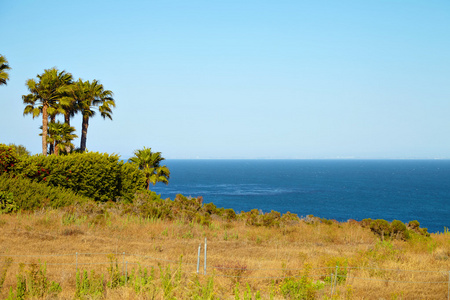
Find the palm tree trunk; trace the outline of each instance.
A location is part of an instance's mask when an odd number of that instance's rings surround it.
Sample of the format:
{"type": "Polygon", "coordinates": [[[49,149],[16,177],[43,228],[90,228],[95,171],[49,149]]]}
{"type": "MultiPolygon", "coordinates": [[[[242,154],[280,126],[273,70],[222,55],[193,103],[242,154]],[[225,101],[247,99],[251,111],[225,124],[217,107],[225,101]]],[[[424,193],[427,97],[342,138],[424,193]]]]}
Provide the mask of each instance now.
{"type": "MultiPolygon", "coordinates": [[[[70,126],[70,113],[66,112],[68,113],[65,113],[64,117],[65,119],[65,123],[70,126]]],[[[67,154],[70,153],[71,148],[69,147],[71,146],[66,146],[65,149],[67,154]]]]}
{"type": "Polygon", "coordinates": [[[64,114],[65,123],[70,126],[70,113],[68,112],[64,114]]]}
{"type": "Polygon", "coordinates": [[[45,157],[47,154],[47,141],[48,123],[48,116],[47,109],[48,105],[45,103],[43,104],[42,113],[43,122],[42,125],[42,153],[45,157]]]}
{"type": "Polygon", "coordinates": [[[81,152],[85,152],[86,147],[87,133],[88,128],[89,124],[89,116],[87,115],[83,115],[82,128],[80,146],[80,150],[81,152]]]}
{"type": "MultiPolygon", "coordinates": [[[[49,154],[54,154],[55,145],[54,144],[56,143],[51,143],[49,147],[49,154]]],[[[55,123],[56,117],[55,115],[51,115],[50,117],[50,121],[53,123],[55,123]]]]}

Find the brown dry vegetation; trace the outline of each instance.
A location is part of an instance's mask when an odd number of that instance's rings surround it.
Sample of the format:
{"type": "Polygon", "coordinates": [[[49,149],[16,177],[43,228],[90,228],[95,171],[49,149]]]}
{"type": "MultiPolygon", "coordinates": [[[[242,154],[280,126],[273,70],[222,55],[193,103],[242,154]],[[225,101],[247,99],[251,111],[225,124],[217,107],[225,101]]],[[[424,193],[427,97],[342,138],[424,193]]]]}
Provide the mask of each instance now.
{"type": "MultiPolygon", "coordinates": [[[[8,269],[0,295],[2,299],[8,297],[9,289],[16,289],[20,263],[47,263],[47,277],[61,285],[62,289],[55,297],[59,299],[74,299],[76,280],[76,268],[105,275],[104,280],[110,280],[108,273],[111,261],[117,262],[119,274],[131,274],[141,268],[154,269],[155,275],[154,281],[145,292],[136,292],[131,281],[116,288],[106,288],[100,298],[115,299],[165,299],[169,298],[228,299],[256,299],[273,299],[296,298],[282,293],[282,287],[289,279],[293,282],[302,276],[309,278],[323,287],[310,294],[310,299],[447,299],[450,264],[450,233],[432,234],[429,238],[417,236],[408,241],[382,241],[369,230],[354,222],[326,224],[322,223],[310,224],[302,222],[277,228],[251,226],[240,220],[230,222],[218,219],[207,225],[186,222],[143,218],[122,214],[119,209],[112,207],[104,212],[85,212],[77,217],[67,213],[67,209],[37,211],[27,214],[23,213],[0,215],[0,277],[5,268],[8,257],[14,260],[8,269]],[[207,237],[207,275],[203,275],[203,244],[207,237]],[[338,284],[333,291],[329,279],[338,264],[338,284]],[[202,243],[200,274],[196,274],[198,245],[202,243]],[[168,281],[171,285],[169,292],[164,288],[168,281]],[[208,292],[208,281],[213,290],[208,292]]],[[[21,272],[29,272],[31,265],[24,265],[21,272]]]]}

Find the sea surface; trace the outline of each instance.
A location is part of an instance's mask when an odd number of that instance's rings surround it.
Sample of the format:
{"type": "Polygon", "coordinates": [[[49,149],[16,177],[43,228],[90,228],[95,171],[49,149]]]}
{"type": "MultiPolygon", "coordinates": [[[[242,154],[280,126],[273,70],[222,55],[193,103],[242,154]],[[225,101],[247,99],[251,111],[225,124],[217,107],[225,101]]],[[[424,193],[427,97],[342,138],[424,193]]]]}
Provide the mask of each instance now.
{"type": "Polygon", "coordinates": [[[311,215],[341,221],[350,219],[361,220],[365,218],[408,221],[417,220],[431,232],[443,232],[445,227],[450,227],[450,160],[164,160],[171,172],[170,182],[167,186],[159,183],[149,188],[164,197],[173,199],[178,194],[195,197],[202,196],[205,203],[213,202],[218,207],[231,208],[238,212],[256,209],[266,212],[273,210],[283,213],[288,211],[301,217],[311,215]]]}

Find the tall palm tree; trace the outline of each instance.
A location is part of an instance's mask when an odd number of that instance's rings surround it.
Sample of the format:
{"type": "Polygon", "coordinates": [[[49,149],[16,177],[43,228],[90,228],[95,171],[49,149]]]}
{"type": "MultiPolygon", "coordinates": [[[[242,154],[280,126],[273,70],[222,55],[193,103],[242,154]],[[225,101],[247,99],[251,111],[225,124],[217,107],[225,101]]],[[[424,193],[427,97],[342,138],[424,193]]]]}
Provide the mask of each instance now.
{"type": "Polygon", "coordinates": [[[112,107],[115,107],[115,103],[113,97],[113,93],[109,90],[105,90],[102,84],[100,84],[98,80],[93,80],[92,83],[88,81],[83,82],[80,78],[74,86],[72,94],[73,99],[76,101],[76,109],[82,113],[82,124],[80,146],[80,151],[84,152],[86,148],[87,133],[89,124],[89,119],[97,113],[93,110],[97,107],[100,114],[104,119],[108,118],[112,120],[112,107]]]}
{"type": "Polygon", "coordinates": [[[5,81],[9,80],[9,75],[6,71],[11,69],[8,64],[8,62],[4,56],[0,55],[0,85],[5,85],[8,83],[5,81]]]}
{"type": "Polygon", "coordinates": [[[50,69],[46,69],[43,74],[37,76],[37,81],[33,79],[26,80],[26,85],[31,93],[27,95],[22,96],[23,101],[26,106],[24,110],[24,115],[31,114],[34,118],[40,116],[42,113],[42,151],[43,155],[47,155],[47,141],[48,123],[49,115],[53,120],[57,113],[64,113],[64,111],[59,103],[65,92],[67,92],[68,87],[72,82],[73,78],[71,74],[64,71],[59,71],[55,68],[50,69]]]}
{"type": "Polygon", "coordinates": [[[161,156],[161,152],[152,152],[150,148],[145,147],[141,150],[134,150],[134,156],[129,159],[128,162],[135,164],[145,173],[146,179],[147,189],[149,189],[151,182],[154,186],[158,182],[169,184],[170,172],[166,165],[160,166],[161,162],[166,159],[161,156]]]}
{"type": "Polygon", "coordinates": [[[74,149],[74,145],[72,144],[72,140],[78,136],[74,134],[75,128],[68,125],[69,124],[58,122],[53,122],[49,123],[48,130],[48,143],[53,145],[55,150],[54,153],[57,157],[62,151],[68,153],[72,149],[74,149]],[[69,149],[69,151],[66,150],[69,149]]]}

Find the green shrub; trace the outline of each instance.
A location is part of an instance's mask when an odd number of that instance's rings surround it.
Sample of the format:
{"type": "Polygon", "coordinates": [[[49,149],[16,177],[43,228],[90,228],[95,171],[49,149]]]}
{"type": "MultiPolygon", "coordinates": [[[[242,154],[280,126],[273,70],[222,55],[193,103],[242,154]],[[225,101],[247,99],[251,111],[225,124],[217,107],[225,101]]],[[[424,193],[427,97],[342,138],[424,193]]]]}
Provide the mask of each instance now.
{"type": "Polygon", "coordinates": [[[274,227],[274,226],[278,227],[280,223],[281,215],[280,213],[272,210],[270,213],[266,213],[263,215],[262,216],[262,225],[266,227],[274,227]]]}
{"type": "Polygon", "coordinates": [[[378,220],[375,220],[370,223],[370,230],[379,236],[383,239],[389,237],[390,237],[391,229],[389,222],[385,220],[381,219],[376,219],[378,220]]]}
{"type": "Polygon", "coordinates": [[[297,214],[290,213],[289,211],[284,214],[283,215],[280,220],[280,224],[285,225],[295,225],[299,223],[300,221],[300,219],[297,214]]]}
{"type": "Polygon", "coordinates": [[[10,213],[15,212],[18,208],[17,204],[16,203],[13,198],[13,193],[10,192],[0,191],[0,213],[10,213]]]}
{"type": "Polygon", "coordinates": [[[136,192],[134,199],[132,203],[125,204],[123,211],[124,214],[138,215],[144,218],[155,219],[173,219],[172,205],[172,201],[166,200],[161,199],[159,195],[152,191],[144,190],[136,192]]]}
{"type": "Polygon", "coordinates": [[[237,216],[234,210],[232,209],[225,209],[224,211],[224,215],[226,219],[226,220],[231,221],[236,219],[237,217],[237,216]]]}
{"type": "Polygon", "coordinates": [[[420,226],[420,223],[416,220],[412,220],[414,221],[410,221],[408,224],[408,228],[412,229],[413,230],[418,230],[420,226]]]}
{"type": "Polygon", "coordinates": [[[410,238],[410,235],[408,230],[405,224],[402,222],[398,220],[394,220],[391,224],[391,233],[393,237],[397,239],[406,240],[410,238]]]}
{"type": "Polygon", "coordinates": [[[28,210],[32,210],[48,206],[54,208],[61,207],[76,203],[80,203],[89,201],[89,198],[77,195],[71,191],[58,187],[53,187],[43,183],[33,182],[29,179],[17,177],[12,177],[4,174],[0,176],[0,193],[3,195],[7,194],[6,201],[1,201],[3,209],[10,210],[19,209],[28,210]]]}
{"type": "Polygon", "coordinates": [[[328,225],[332,225],[333,223],[333,221],[329,219],[324,218],[320,218],[320,221],[325,224],[328,225]]]}
{"type": "Polygon", "coordinates": [[[29,265],[27,270],[24,270],[24,266],[25,265],[21,264],[19,272],[17,276],[17,283],[16,292],[14,293],[10,289],[10,294],[8,299],[24,299],[28,298],[35,299],[53,299],[57,298],[57,294],[62,291],[60,284],[49,280],[47,277],[47,273],[46,266],[34,263],[29,265]]]}
{"type": "Polygon", "coordinates": [[[32,156],[23,158],[19,163],[16,169],[16,173],[37,182],[45,182],[52,186],[57,186],[69,189],[80,195],[86,196],[98,201],[106,201],[110,200],[115,201],[121,200],[132,201],[136,191],[145,188],[145,175],[135,166],[131,164],[121,162],[118,155],[111,155],[104,153],[90,152],[88,153],[74,153],[69,155],[61,156],[50,155],[48,156],[32,156]]]}
{"type": "Polygon", "coordinates": [[[309,275],[309,271],[310,267],[306,266],[304,273],[298,278],[292,277],[285,278],[280,285],[280,290],[282,295],[287,299],[316,299],[318,291],[324,287],[323,283],[319,281],[314,281],[309,275]]]}
{"type": "Polygon", "coordinates": [[[407,226],[402,222],[398,220],[395,220],[390,223],[388,221],[380,219],[375,220],[369,219],[364,219],[359,223],[363,227],[368,228],[377,235],[383,240],[386,238],[391,238],[403,240],[409,240],[414,234],[418,234],[426,237],[430,236],[426,228],[420,228],[419,222],[415,220],[409,222],[407,226]]]}
{"type": "Polygon", "coordinates": [[[215,214],[219,215],[219,210],[214,203],[208,203],[203,205],[203,209],[205,212],[206,213],[211,214],[209,215],[215,214]]]}
{"type": "Polygon", "coordinates": [[[14,170],[17,165],[19,161],[18,156],[13,148],[9,146],[2,144],[0,144],[0,175],[4,173],[8,173],[14,170]]]}
{"type": "Polygon", "coordinates": [[[77,270],[76,277],[76,286],[75,299],[98,299],[102,298],[105,291],[104,286],[104,278],[103,274],[98,276],[92,269],[89,277],[88,271],[81,272],[77,270]]]}

